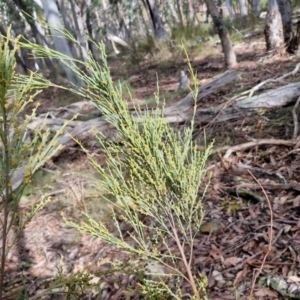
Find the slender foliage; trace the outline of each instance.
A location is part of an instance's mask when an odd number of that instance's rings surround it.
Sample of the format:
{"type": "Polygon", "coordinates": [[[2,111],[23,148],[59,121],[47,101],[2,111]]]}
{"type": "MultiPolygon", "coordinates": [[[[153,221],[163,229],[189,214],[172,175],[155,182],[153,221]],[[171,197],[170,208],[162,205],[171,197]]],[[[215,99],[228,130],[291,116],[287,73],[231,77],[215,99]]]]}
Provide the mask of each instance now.
{"type": "MultiPolygon", "coordinates": [[[[86,222],[79,224],[66,220],[68,224],[80,231],[87,232],[110,243],[148,263],[147,269],[152,273],[151,264],[154,262],[161,266],[165,277],[179,279],[188,283],[192,299],[199,299],[205,295],[206,279],[193,271],[193,253],[195,237],[199,230],[204,214],[202,201],[207,185],[204,185],[202,195],[198,196],[198,191],[206,175],[205,165],[210,152],[210,145],[205,152],[199,152],[192,139],[193,124],[182,132],[176,132],[164,119],[164,110],[159,108],[142,112],[137,106],[134,114],[129,112],[126,101],[122,100],[122,91],[121,86],[115,85],[112,80],[106,58],[104,44],[97,45],[101,56],[101,64],[97,63],[90,54],[87,63],[73,60],[56,51],[29,42],[21,46],[34,50],[38,57],[49,57],[57,59],[66,64],[81,78],[86,86],[78,88],[74,87],[69,90],[92,101],[101,112],[107,121],[117,129],[117,143],[95,130],[95,134],[106,153],[106,166],[102,167],[85,148],[81,145],[87,155],[90,162],[102,176],[102,184],[110,195],[114,196],[113,207],[113,217],[118,234],[114,234],[107,228],[105,223],[96,221],[86,214],[86,222]],[[131,229],[127,232],[122,232],[121,223],[126,223],[131,229]],[[160,247],[166,249],[161,252],[160,247]]],[[[181,299],[181,287],[177,284],[168,285],[160,280],[160,286],[174,298],[181,299]]],[[[146,279],[141,292],[150,295],[149,288],[153,291],[159,286],[154,281],[146,279]]],[[[64,32],[71,39],[76,43],[75,39],[69,34],[64,32]]],[[[192,77],[196,85],[196,75],[192,77]]]]}
{"type": "Polygon", "coordinates": [[[47,86],[47,80],[40,81],[38,77],[32,72],[29,76],[25,75],[17,74],[15,70],[16,65],[15,56],[19,48],[19,38],[12,38],[9,27],[7,37],[0,36],[0,211],[1,237],[0,282],[0,299],[3,299],[3,294],[6,256],[27,224],[33,217],[49,200],[44,197],[39,201],[32,204],[32,208],[31,212],[26,214],[19,210],[19,203],[25,186],[30,183],[32,174],[48,160],[61,146],[56,144],[56,139],[63,131],[66,124],[52,137],[50,137],[50,132],[42,127],[37,129],[31,138],[27,136],[27,126],[32,121],[36,114],[36,110],[39,104],[33,109],[30,115],[25,117],[24,110],[29,103],[33,102],[34,97],[39,93],[38,88],[42,85],[47,86]],[[13,241],[8,244],[8,235],[14,224],[16,228],[13,241]],[[9,47],[13,44],[13,48],[9,47]]]}

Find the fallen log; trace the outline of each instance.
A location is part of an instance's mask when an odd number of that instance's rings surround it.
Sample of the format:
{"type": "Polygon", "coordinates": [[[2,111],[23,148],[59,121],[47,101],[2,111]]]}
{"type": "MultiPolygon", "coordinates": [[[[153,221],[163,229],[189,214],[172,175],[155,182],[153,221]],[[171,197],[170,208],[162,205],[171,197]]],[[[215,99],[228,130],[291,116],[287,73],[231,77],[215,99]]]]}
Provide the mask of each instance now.
{"type": "MultiPolygon", "coordinates": [[[[263,109],[272,109],[284,106],[293,103],[300,95],[300,82],[292,83],[269,91],[263,94],[251,97],[248,97],[237,101],[229,107],[224,109],[224,105],[219,105],[219,106],[210,108],[197,110],[195,117],[198,123],[207,124],[214,118],[214,122],[222,122],[247,116],[249,116],[263,109]]],[[[168,122],[172,123],[188,121],[192,117],[193,113],[191,110],[187,111],[166,110],[165,118],[168,122]]]]}
{"type": "Polygon", "coordinates": [[[175,103],[170,106],[166,107],[164,112],[166,116],[171,115],[177,112],[183,113],[194,107],[195,103],[198,103],[206,97],[213,93],[214,93],[227,84],[233,82],[238,76],[238,72],[234,71],[228,71],[214,78],[214,79],[200,87],[198,90],[196,102],[194,98],[194,93],[190,93],[184,98],[175,103]]]}
{"type": "MultiPolygon", "coordinates": [[[[198,109],[195,116],[197,122],[202,123],[209,123],[214,117],[216,122],[222,122],[250,115],[262,109],[266,109],[277,108],[292,102],[300,95],[300,83],[293,83],[276,88],[258,96],[250,97],[235,101],[230,107],[224,108],[224,105],[206,109],[198,109]]],[[[86,121],[74,121],[70,122],[65,133],[59,137],[57,143],[62,145],[62,149],[56,152],[54,157],[59,156],[63,150],[76,144],[72,137],[83,142],[90,140],[93,135],[93,128],[101,132],[106,136],[111,136],[114,128],[111,124],[107,123],[104,117],[99,117],[86,121]]],[[[192,92],[188,96],[165,108],[164,115],[166,122],[173,123],[190,121],[193,114],[193,109],[195,102],[192,92]]],[[[93,115],[94,110],[90,102],[84,101],[79,104],[56,110],[51,112],[52,119],[36,119],[27,127],[31,130],[35,130],[43,121],[50,126],[54,125],[56,130],[66,119],[59,118],[55,119],[55,115],[64,115],[73,116],[76,112],[85,115],[85,112],[93,115]]],[[[229,71],[214,79],[200,88],[197,97],[197,103],[209,95],[236,79],[238,75],[236,71],[229,71]]],[[[12,185],[14,190],[19,187],[23,180],[24,174],[24,168],[15,171],[12,185]]],[[[133,112],[133,117],[138,121],[142,121],[142,118],[133,112]]]]}

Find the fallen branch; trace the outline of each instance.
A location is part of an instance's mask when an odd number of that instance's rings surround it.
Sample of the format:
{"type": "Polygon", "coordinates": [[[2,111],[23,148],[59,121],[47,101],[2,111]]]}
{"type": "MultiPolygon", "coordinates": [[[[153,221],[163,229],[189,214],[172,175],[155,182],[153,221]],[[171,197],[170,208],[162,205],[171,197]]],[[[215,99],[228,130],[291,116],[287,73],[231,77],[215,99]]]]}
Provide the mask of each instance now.
{"type": "MultiPolygon", "coordinates": [[[[292,103],[296,98],[300,96],[300,84],[299,82],[293,83],[271,90],[263,94],[257,96],[245,98],[241,100],[236,100],[233,106],[224,109],[223,105],[211,108],[197,110],[195,117],[196,121],[201,124],[208,124],[215,116],[219,114],[218,118],[213,121],[218,122],[224,122],[230,120],[253,115],[254,114],[266,109],[271,109],[281,107],[292,103]]],[[[172,106],[165,109],[165,121],[172,123],[189,121],[193,115],[193,110],[181,110],[172,106]]]]}
{"type": "MultiPolygon", "coordinates": [[[[294,70],[279,77],[280,78],[272,79],[274,78],[268,79],[260,83],[254,87],[250,90],[249,97],[253,97],[252,96],[255,91],[257,91],[263,87],[261,86],[263,86],[268,83],[271,83],[283,81],[285,79],[290,76],[295,76],[297,72],[298,72],[300,67],[300,63],[299,63],[295,66],[294,70]]],[[[245,94],[249,93],[248,92],[248,91],[244,93],[245,94]]]]}
{"type": "MultiPolygon", "coordinates": [[[[292,189],[296,191],[300,191],[300,187],[299,184],[295,183],[296,184],[266,184],[262,183],[262,185],[264,189],[273,191],[278,190],[290,190],[292,189]]],[[[235,186],[234,189],[232,187],[228,188],[224,188],[224,190],[235,192],[237,190],[235,189],[246,188],[252,190],[261,189],[257,185],[248,183],[242,183],[240,184],[235,186]]]]}
{"type": "Polygon", "coordinates": [[[270,253],[272,249],[273,231],[273,224],[274,226],[273,219],[273,212],[271,204],[267,194],[265,190],[257,179],[251,172],[252,171],[248,171],[249,173],[256,182],[260,187],[267,201],[270,213],[270,226],[269,237],[268,248],[263,258],[263,260],[260,267],[253,280],[253,281],[248,299],[251,300],[253,295],[255,284],[259,275],[261,274],[262,270],[267,258],[270,253]]]}
{"type": "Polygon", "coordinates": [[[264,139],[256,140],[258,139],[253,139],[253,141],[248,142],[241,144],[233,146],[226,146],[212,150],[212,154],[226,151],[225,156],[224,154],[223,158],[227,158],[233,153],[239,151],[246,150],[246,149],[261,145],[275,145],[292,146],[296,145],[296,141],[292,140],[271,139],[264,139]]]}
{"type": "MultiPolygon", "coordinates": [[[[201,109],[196,112],[195,118],[198,123],[208,123],[214,116],[219,115],[214,122],[221,122],[240,117],[253,114],[263,108],[273,108],[282,106],[294,101],[295,97],[299,97],[300,93],[300,83],[292,83],[267,92],[261,95],[236,101],[232,107],[225,107],[219,106],[207,109],[201,109]]],[[[114,137],[113,133],[114,127],[108,123],[103,117],[99,117],[86,121],[74,121],[70,122],[67,128],[68,132],[62,135],[58,140],[58,144],[62,145],[62,149],[55,154],[57,157],[64,149],[75,145],[75,141],[69,137],[71,136],[83,142],[94,142],[92,126],[109,138],[114,137]]],[[[89,102],[84,101],[76,105],[77,104],[73,104],[65,108],[58,109],[50,113],[51,118],[38,118],[28,125],[28,129],[32,130],[36,130],[41,123],[46,122],[45,128],[53,131],[58,130],[60,126],[65,120],[61,117],[57,117],[62,115],[70,117],[79,112],[84,117],[96,114],[97,109],[92,106],[89,102]]],[[[172,123],[190,121],[193,115],[193,109],[195,102],[192,92],[186,97],[166,108],[164,117],[167,122],[172,123]]],[[[198,102],[212,93],[218,90],[226,84],[233,81],[238,75],[236,71],[229,71],[215,78],[210,82],[201,87],[197,96],[197,102],[198,102]]],[[[271,144],[278,145],[293,146],[297,145],[295,141],[276,140],[271,139],[269,140],[255,140],[244,144],[231,147],[223,147],[214,151],[227,151],[223,158],[229,157],[233,152],[244,150],[253,146],[271,144]]],[[[13,191],[20,186],[23,180],[25,171],[21,168],[15,172],[12,184],[13,191]]],[[[144,120],[133,111],[132,117],[139,122],[144,120]]]]}
{"type": "Polygon", "coordinates": [[[294,127],[293,140],[296,140],[299,130],[299,126],[298,119],[296,111],[299,105],[300,101],[300,97],[298,97],[298,98],[295,105],[294,106],[293,110],[292,111],[293,120],[294,124],[294,127]]]}
{"type": "MultiPolygon", "coordinates": [[[[238,78],[238,73],[235,71],[227,71],[227,72],[218,76],[214,78],[209,82],[205,84],[198,89],[198,93],[196,101],[198,103],[203,99],[209,95],[217,91],[222,87],[238,78]]],[[[186,97],[180,100],[174,104],[165,108],[165,115],[168,116],[179,113],[183,113],[194,107],[195,104],[194,93],[189,93],[186,97]]]]}

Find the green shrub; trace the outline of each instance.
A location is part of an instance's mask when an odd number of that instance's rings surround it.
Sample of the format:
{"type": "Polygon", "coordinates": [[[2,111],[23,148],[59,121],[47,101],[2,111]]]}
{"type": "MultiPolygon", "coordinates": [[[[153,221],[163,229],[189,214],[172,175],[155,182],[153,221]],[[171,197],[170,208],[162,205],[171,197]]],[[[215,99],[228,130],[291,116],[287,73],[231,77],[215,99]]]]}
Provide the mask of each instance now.
{"type": "Polygon", "coordinates": [[[194,40],[198,37],[200,37],[204,39],[206,39],[210,38],[212,31],[212,24],[205,24],[203,23],[197,26],[181,26],[173,27],[171,31],[171,39],[176,40],[177,40],[179,44],[183,40],[194,40]]]}
{"type": "Polygon", "coordinates": [[[56,138],[62,133],[64,128],[67,124],[57,131],[54,137],[50,137],[50,132],[42,127],[36,129],[32,137],[27,137],[27,125],[32,121],[36,114],[38,103],[29,116],[24,116],[24,110],[27,105],[33,101],[34,97],[38,94],[41,87],[48,87],[47,79],[43,79],[33,73],[26,75],[17,74],[15,70],[16,66],[15,56],[19,48],[19,37],[13,38],[10,33],[10,27],[6,36],[0,36],[0,202],[1,244],[0,275],[0,299],[3,299],[4,282],[5,272],[5,264],[8,252],[13,246],[24,228],[33,217],[49,200],[44,197],[37,203],[32,203],[32,209],[30,213],[26,213],[19,210],[19,203],[23,192],[26,185],[31,182],[32,174],[48,160],[61,146],[57,144],[56,138]],[[14,237],[12,242],[8,243],[8,235],[11,230],[13,225],[17,228],[14,233],[14,237]]]}
{"type": "MultiPolygon", "coordinates": [[[[69,66],[85,82],[85,87],[69,90],[91,100],[110,124],[114,125],[119,135],[118,143],[111,141],[96,129],[95,134],[106,155],[106,166],[102,167],[81,144],[90,162],[101,175],[101,182],[108,195],[108,200],[114,208],[112,214],[117,233],[113,233],[105,223],[96,221],[85,213],[86,221],[78,224],[70,220],[64,219],[68,224],[80,231],[89,233],[105,241],[134,256],[137,266],[144,265],[145,277],[137,290],[146,299],[158,299],[159,295],[169,295],[174,299],[182,299],[180,281],[189,284],[191,299],[204,299],[207,280],[193,269],[193,253],[195,236],[199,231],[204,214],[202,202],[207,185],[202,188],[203,194],[198,197],[198,191],[206,176],[206,162],[210,152],[210,145],[202,154],[192,140],[193,124],[182,132],[175,132],[164,119],[164,110],[159,108],[149,111],[140,111],[138,106],[134,114],[129,112],[127,102],[123,100],[121,87],[114,84],[110,75],[103,44],[99,46],[102,60],[100,65],[90,56],[87,62],[73,61],[57,52],[29,42],[21,46],[31,48],[41,57],[46,56],[58,59],[69,66]],[[89,74],[82,72],[81,63],[89,70],[89,74]],[[122,224],[126,224],[129,229],[125,232],[122,231],[122,224]],[[162,246],[165,250],[161,251],[162,246]]],[[[194,84],[197,85],[197,80],[194,74],[194,84]]],[[[197,96],[197,89],[194,94],[195,100],[197,96]]]]}

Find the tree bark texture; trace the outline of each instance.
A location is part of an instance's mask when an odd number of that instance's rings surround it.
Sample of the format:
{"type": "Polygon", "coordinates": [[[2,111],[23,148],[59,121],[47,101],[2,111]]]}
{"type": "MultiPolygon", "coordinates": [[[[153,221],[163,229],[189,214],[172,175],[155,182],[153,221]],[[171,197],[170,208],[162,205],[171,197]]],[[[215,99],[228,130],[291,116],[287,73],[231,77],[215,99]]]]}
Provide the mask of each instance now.
{"type": "Polygon", "coordinates": [[[181,22],[177,13],[175,7],[172,2],[172,0],[168,0],[167,3],[168,6],[170,10],[172,17],[175,21],[175,23],[177,26],[181,24],[181,22]]]}
{"type": "Polygon", "coordinates": [[[193,25],[195,17],[194,9],[192,0],[188,0],[188,23],[191,25],[193,25]]]}
{"type": "Polygon", "coordinates": [[[165,40],[167,37],[167,32],[166,32],[164,24],[160,14],[159,11],[157,4],[156,4],[155,0],[145,0],[145,5],[147,8],[148,9],[150,18],[152,23],[155,36],[159,39],[157,40],[165,40]]]}
{"type": "Polygon", "coordinates": [[[283,31],[282,20],[277,0],[268,0],[268,8],[267,12],[265,30],[264,30],[266,42],[266,46],[268,51],[276,50],[280,52],[282,52],[284,48],[284,38],[283,31]]]}
{"type": "Polygon", "coordinates": [[[233,47],[225,24],[213,0],[205,0],[208,10],[211,15],[216,29],[220,38],[222,47],[222,50],[224,54],[225,58],[226,67],[230,69],[231,68],[235,67],[237,63],[236,56],[233,50],[233,47]]]}
{"type": "Polygon", "coordinates": [[[285,45],[288,53],[295,53],[296,48],[297,48],[295,44],[295,36],[293,30],[292,16],[292,12],[291,1],[289,0],[277,0],[277,2],[281,16],[283,30],[284,40],[285,45]]]}
{"type": "Polygon", "coordinates": [[[226,6],[228,11],[229,17],[232,21],[234,17],[234,16],[232,4],[232,0],[226,0],[226,6]]]}
{"type": "Polygon", "coordinates": [[[247,8],[248,2],[245,0],[239,0],[240,14],[241,18],[243,21],[247,19],[248,15],[248,6],[247,8]]]}
{"type": "MultiPolygon", "coordinates": [[[[63,37],[63,33],[59,32],[56,28],[61,29],[63,28],[59,15],[58,7],[55,0],[42,0],[43,7],[47,20],[50,25],[50,30],[53,40],[55,49],[60,52],[72,58],[74,57],[69,46],[66,39],[63,37]]],[[[67,76],[68,80],[76,86],[82,85],[82,82],[70,68],[65,65],[61,64],[61,66],[67,76]]]]}
{"type": "Polygon", "coordinates": [[[254,15],[258,17],[260,15],[261,7],[261,0],[252,0],[251,2],[252,10],[254,14],[254,15]]]}

